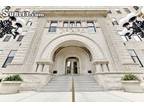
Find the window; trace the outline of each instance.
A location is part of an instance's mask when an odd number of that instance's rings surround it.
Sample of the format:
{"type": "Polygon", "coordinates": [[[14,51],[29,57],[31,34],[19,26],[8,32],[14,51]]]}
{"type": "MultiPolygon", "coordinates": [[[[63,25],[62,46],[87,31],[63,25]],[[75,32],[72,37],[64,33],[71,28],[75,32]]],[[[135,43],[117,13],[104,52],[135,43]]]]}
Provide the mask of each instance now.
{"type": "Polygon", "coordinates": [[[70,26],[71,28],[75,27],[75,22],[74,21],[70,21],[70,26]]]}
{"type": "Polygon", "coordinates": [[[64,20],[63,27],[68,27],[68,23],[69,22],[65,21],[64,20]]]}
{"type": "Polygon", "coordinates": [[[142,68],[143,66],[143,65],[136,53],[134,49],[128,49],[128,51],[133,61],[133,62],[139,64],[142,68]]]}
{"type": "Polygon", "coordinates": [[[116,9],[116,12],[119,14],[121,14],[121,11],[118,9],[116,9]]]}
{"type": "Polygon", "coordinates": [[[10,64],[12,61],[15,55],[16,51],[17,50],[14,50],[10,51],[10,52],[2,67],[2,68],[6,68],[8,64],[10,64]]]}
{"type": "Polygon", "coordinates": [[[81,27],[81,22],[80,21],[76,21],[76,27],[81,27]]]}
{"type": "Polygon", "coordinates": [[[117,18],[112,18],[112,22],[113,26],[116,25],[118,25],[118,23],[116,19],[117,18]]]}
{"type": "Polygon", "coordinates": [[[26,24],[28,26],[32,26],[32,19],[29,19],[26,24]]]}
{"type": "Polygon", "coordinates": [[[110,14],[113,12],[110,10],[108,10],[107,13],[110,14]]]}
{"type": "Polygon", "coordinates": [[[142,41],[141,37],[137,35],[133,35],[133,38],[137,41],[142,41]]]}
{"type": "Polygon", "coordinates": [[[51,21],[50,27],[49,28],[49,32],[56,32],[57,26],[57,21],[51,21]]]}
{"type": "Polygon", "coordinates": [[[137,11],[139,8],[139,6],[133,6],[133,8],[137,11]]]}
{"type": "Polygon", "coordinates": [[[87,24],[88,32],[96,32],[96,29],[93,21],[88,21],[87,24]]]}
{"type": "Polygon", "coordinates": [[[125,12],[127,13],[131,13],[131,12],[128,8],[124,8],[125,12]]]}
{"type": "Polygon", "coordinates": [[[128,41],[129,40],[127,36],[123,36],[123,34],[121,37],[124,42],[128,41]]]}
{"type": "Polygon", "coordinates": [[[24,36],[25,35],[20,35],[17,40],[17,42],[23,41],[22,40],[24,36]]]}
{"type": "Polygon", "coordinates": [[[10,40],[11,36],[9,35],[7,35],[4,39],[4,40],[2,41],[7,42],[10,40]]]}

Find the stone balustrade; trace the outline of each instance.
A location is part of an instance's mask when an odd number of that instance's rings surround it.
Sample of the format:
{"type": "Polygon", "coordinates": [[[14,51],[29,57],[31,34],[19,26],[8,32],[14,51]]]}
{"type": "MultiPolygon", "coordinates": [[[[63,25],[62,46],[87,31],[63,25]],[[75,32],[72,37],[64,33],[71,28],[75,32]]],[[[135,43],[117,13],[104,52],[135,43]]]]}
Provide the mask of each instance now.
{"type": "Polygon", "coordinates": [[[43,61],[38,61],[37,64],[36,68],[36,72],[42,72],[49,73],[50,64],[51,65],[53,64],[51,62],[43,61]]]}
{"type": "Polygon", "coordinates": [[[105,60],[99,60],[94,62],[95,68],[96,71],[94,72],[106,72],[110,71],[109,66],[109,62],[105,60]]]}

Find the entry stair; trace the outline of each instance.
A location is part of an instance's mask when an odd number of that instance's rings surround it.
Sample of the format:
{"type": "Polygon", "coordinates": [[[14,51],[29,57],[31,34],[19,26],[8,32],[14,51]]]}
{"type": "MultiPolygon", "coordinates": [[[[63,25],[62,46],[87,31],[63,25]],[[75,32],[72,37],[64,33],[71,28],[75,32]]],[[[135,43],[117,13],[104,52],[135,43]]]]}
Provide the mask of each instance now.
{"type": "MultiPolygon", "coordinates": [[[[59,75],[61,76],[56,76],[45,86],[39,89],[38,91],[43,92],[71,92],[72,84],[72,76],[68,75],[59,75]]],[[[104,91],[103,87],[99,86],[95,79],[94,80],[93,76],[89,75],[75,75],[73,76],[74,82],[74,87],[76,92],[91,92],[104,91]]]]}

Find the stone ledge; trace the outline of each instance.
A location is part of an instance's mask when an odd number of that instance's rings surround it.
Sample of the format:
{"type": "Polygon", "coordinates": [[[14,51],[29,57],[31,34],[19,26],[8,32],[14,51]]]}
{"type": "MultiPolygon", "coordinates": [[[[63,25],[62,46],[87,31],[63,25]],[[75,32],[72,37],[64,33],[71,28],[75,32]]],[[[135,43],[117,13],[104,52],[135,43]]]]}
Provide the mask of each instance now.
{"type": "Polygon", "coordinates": [[[144,72],[138,72],[132,71],[126,72],[120,71],[118,72],[115,71],[111,72],[98,72],[92,75],[103,74],[126,74],[130,73],[137,74],[144,74],[144,72]]]}
{"type": "Polygon", "coordinates": [[[1,74],[32,74],[35,75],[33,74],[38,75],[52,75],[52,74],[45,72],[4,72],[1,74]]]}

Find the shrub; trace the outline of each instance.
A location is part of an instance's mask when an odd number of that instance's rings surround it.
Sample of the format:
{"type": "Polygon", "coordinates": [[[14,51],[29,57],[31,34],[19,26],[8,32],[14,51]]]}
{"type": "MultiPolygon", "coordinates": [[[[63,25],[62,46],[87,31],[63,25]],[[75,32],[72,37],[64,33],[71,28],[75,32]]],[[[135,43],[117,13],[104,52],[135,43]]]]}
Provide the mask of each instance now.
{"type": "Polygon", "coordinates": [[[6,77],[3,81],[23,81],[21,77],[18,75],[14,75],[6,77]]]}
{"type": "Polygon", "coordinates": [[[123,78],[122,76],[122,80],[126,81],[133,80],[139,80],[137,76],[133,74],[126,74],[126,76],[125,74],[123,78]]]}
{"type": "Polygon", "coordinates": [[[3,79],[0,79],[0,83],[2,80],[3,79]]]}

